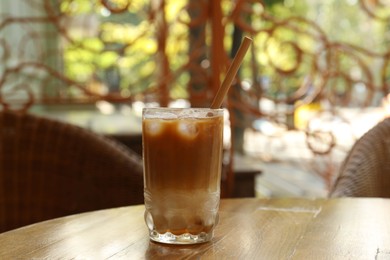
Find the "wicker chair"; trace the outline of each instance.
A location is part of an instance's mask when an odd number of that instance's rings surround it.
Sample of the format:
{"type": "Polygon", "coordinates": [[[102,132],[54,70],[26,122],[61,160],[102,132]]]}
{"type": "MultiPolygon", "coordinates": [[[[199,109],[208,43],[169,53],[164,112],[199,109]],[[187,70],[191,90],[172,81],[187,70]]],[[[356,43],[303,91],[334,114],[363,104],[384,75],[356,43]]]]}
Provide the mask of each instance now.
{"type": "Polygon", "coordinates": [[[342,165],[340,170],[340,174],[336,180],[335,184],[330,193],[330,197],[383,197],[390,198],[390,117],[379,123],[365,134],[355,143],[342,165]]]}
{"type": "Polygon", "coordinates": [[[0,112],[0,232],[2,232],[29,224],[57,217],[93,210],[143,203],[143,190],[142,161],[139,156],[120,144],[84,129],[68,124],[27,114],[21,115],[9,112],[0,112]]]}

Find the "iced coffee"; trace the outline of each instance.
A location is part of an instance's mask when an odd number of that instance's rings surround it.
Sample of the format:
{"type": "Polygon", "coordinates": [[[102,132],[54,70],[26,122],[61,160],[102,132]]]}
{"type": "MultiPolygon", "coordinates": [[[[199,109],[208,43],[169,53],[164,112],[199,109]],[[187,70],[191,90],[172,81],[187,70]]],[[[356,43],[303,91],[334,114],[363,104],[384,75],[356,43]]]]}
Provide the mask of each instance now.
{"type": "Polygon", "coordinates": [[[205,242],[210,240],[216,223],[220,197],[220,185],[223,125],[223,109],[181,109],[159,108],[146,108],[143,112],[143,142],[144,176],[145,220],[149,229],[151,239],[158,242],[177,244],[188,244],[205,242]]]}

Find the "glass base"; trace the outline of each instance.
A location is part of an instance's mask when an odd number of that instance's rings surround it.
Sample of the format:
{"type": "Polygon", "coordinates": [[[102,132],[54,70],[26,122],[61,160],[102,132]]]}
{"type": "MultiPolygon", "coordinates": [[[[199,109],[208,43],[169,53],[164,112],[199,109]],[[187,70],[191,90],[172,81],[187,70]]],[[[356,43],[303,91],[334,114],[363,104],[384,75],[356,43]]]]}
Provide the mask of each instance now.
{"type": "Polygon", "coordinates": [[[165,233],[166,234],[161,234],[154,230],[152,230],[149,235],[151,240],[156,242],[168,244],[195,244],[204,243],[210,241],[213,235],[212,233],[205,233],[203,232],[197,235],[195,235],[187,233],[179,235],[175,235],[169,232],[165,233]]]}

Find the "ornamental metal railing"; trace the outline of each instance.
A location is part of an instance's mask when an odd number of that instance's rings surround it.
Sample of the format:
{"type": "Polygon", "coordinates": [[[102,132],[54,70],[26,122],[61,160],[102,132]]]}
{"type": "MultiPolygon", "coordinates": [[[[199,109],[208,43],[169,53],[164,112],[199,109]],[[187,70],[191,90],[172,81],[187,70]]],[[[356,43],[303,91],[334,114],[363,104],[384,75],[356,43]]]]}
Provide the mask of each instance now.
{"type": "MultiPolygon", "coordinates": [[[[93,103],[100,100],[130,104],[137,101],[167,106],[172,100],[184,98],[193,106],[208,106],[216,92],[231,60],[244,34],[253,38],[253,45],[242,66],[225,104],[229,110],[232,127],[232,149],[242,152],[244,130],[262,131],[256,125],[258,119],[264,119],[280,131],[302,131],[306,136],[306,143],[312,154],[328,162],[339,144],[333,130],[315,126],[313,120],[335,118],[349,122],[341,112],[341,108],[354,108],[379,107],[390,91],[390,65],[389,30],[390,6],[388,2],[377,0],[360,0],[354,4],[356,15],[365,19],[368,33],[352,42],[335,40],[321,26],[317,18],[324,14],[325,7],[315,19],[290,14],[285,17],[277,17],[274,10],[267,6],[268,1],[245,0],[227,1],[112,0],[15,0],[0,2],[0,102],[4,108],[26,111],[33,105],[93,103]]],[[[330,166],[317,171],[329,186],[335,173],[334,167],[330,166]]],[[[342,31],[342,22],[350,23],[343,13],[335,12],[340,19],[338,31],[342,31]]],[[[320,9],[321,3],[313,1],[316,8],[320,9]]],[[[294,1],[283,1],[286,6],[294,1]]]]}

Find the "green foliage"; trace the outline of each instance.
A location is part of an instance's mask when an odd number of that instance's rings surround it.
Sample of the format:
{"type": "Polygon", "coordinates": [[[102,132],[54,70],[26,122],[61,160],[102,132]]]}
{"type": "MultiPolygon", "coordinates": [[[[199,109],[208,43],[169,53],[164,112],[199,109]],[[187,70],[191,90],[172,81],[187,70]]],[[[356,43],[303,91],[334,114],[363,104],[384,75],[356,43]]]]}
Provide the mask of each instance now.
{"type": "MultiPolygon", "coordinates": [[[[253,35],[256,51],[253,58],[257,64],[257,70],[253,71],[251,65],[251,56],[247,54],[240,72],[243,79],[253,80],[260,77],[270,79],[271,83],[268,90],[275,95],[282,90],[289,93],[299,88],[306,77],[312,72],[315,59],[324,59],[324,57],[315,57],[316,51],[321,47],[317,37],[319,33],[311,24],[293,20],[281,27],[273,28],[275,21],[268,21],[261,16],[264,11],[272,15],[277,22],[294,17],[302,17],[317,23],[331,41],[340,41],[363,46],[369,50],[373,42],[380,43],[378,49],[386,49],[387,45],[383,38],[387,29],[383,23],[372,22],[369,24],[358,4],[352,5],[350,1],[329,0],[325,1],[277,0],[264,0],[264,7],[260,1],[250,3],[254,13],[246,18],[251,27],[256,29],[259,33],[253,35]],[[282,80],[276,80],[280,72],[285,72],[282,80]],[[367,36],[362,37],[362,30],[367,36]]],[[[120,89],[128,93],[136,93],[141,92],[155,85],[155,79],[159,69],[156,63],[157,44],[156,39],[159,29],[155,23],[149,23],[150,0],[132,0],[127,11],[117,14],[110,14],[99,1],[77,0],[63,0],[59,9],[69,17],[84,18],[88,16],[98,18],[99,24],[96,32],[84,32],[89,37],[82,37],[77,28],[69,30],[73,40],[65,45],[64,56],[66,75],[76,80],[88,80],[97,72],[103,82],[110,80],[104,76],[108,70],[114,67],[118,69],[120,78],[120,89]]],[[[188,26],[178,22],[178,18],[189,23],[190,16],[183,9],[187,0],[166,0],[165,15],[169,28],[166,50],[171,70],[175,73],[188,62],[188,26]]],[[[172,98],[188,98],[187,86],[191,78],[187,71],[172,75],[175,79],[169,82],[172,98]]],[[[228,22],[225,29],[224,44],[227,53],[230,52],[234,23],[228,22]]],[[[357,61],[346,54],[340,56],[339,64],[341,68],[357,68],[357,61]]],[[[222,0],[223,17],[229,16],[234,5],[233,1],[222,0]]],[[[120,6],[128,0],[110,0],[120,6]]],[[[205,42],[210,43],[209,35],[205,42]]],[[[208,35],[210,29],[206,27],[208,35]]]]}
{"type": "Polygon", "coordinates": [[[263,1],[265,5],[265,6],[270,7],[276,5],[278,5],[283,4],[284,0],[265,0],[263,1]]]}
{"type": "Polygon", "coordinates": [[[81,45],[86,49],[90,50],[94,52],[100,52],[104,49],[104,45],[102,41],[98,38],[94,37],[95,38],[86,38],[82,40],[81,45]]]}

